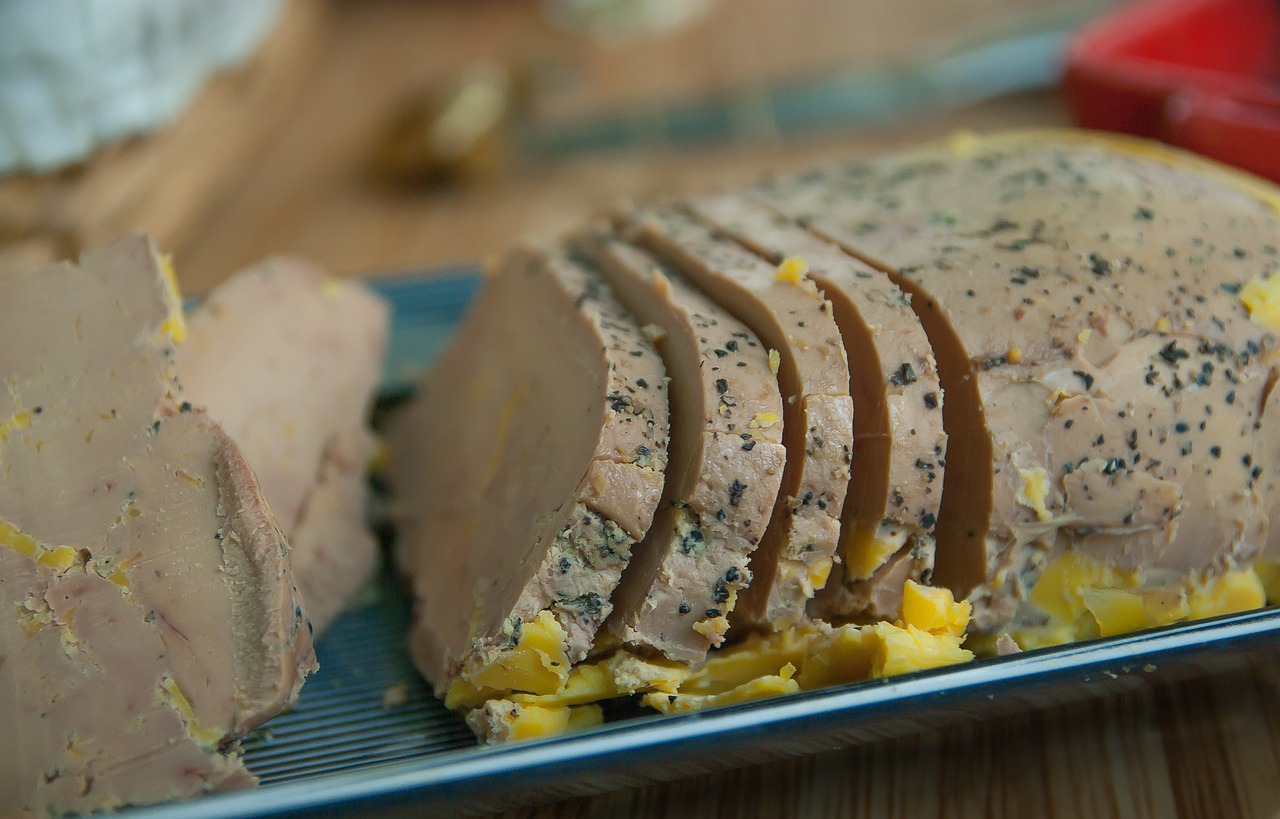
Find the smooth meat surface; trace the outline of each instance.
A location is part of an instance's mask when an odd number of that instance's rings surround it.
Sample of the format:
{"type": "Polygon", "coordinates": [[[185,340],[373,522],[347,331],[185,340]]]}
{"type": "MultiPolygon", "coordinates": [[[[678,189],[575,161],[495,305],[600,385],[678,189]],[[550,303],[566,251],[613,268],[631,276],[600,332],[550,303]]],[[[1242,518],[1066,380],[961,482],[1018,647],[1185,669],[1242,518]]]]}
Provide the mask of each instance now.
{"type": "Polygon", "coordinates": [[[279,257],[240,272],[212,292],[187,318],[187,339],[177,350],[177,370],[187,401],[206,408],[238,445],[253,469],[290,542],[294,570],[316,633],[322,632],[371,575],[377,562],[377,542],[364,524],[367,495],[365,476],[375,443],[366,427],[387,341],[389,314],[387,305],[361,284],[336,280],[305,261],[279,257]]]}
{"type": "Polygon", "coordinates": [[[172,367],[173,345],[185,332],[173,280],[148,239],[132,235],[84,255],[79,265],[64,263],[26,271],[0,271],[0,371],[9,405],[0,414],[0,679],[0,764],[0,810],[23,808],[39,812],[87,811],[253,785],[232,741],[290,704],[315,663],[304,609],[293,582],[285,541],[250,469],[234,443],[202,412],[183,405],[172,367]]]}

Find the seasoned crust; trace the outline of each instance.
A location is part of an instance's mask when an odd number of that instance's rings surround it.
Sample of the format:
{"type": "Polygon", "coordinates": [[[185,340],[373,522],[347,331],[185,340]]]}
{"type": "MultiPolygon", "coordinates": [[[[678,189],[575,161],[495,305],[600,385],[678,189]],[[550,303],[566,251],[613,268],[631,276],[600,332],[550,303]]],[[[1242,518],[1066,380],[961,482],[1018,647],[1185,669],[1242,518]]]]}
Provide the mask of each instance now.
{"type": "Polygon", "coordinates": [[[821,617],[838,618],[861,614],[892,621],[898,619],[903,581],[927,577],[933,568],[934,532],[941,500],[947,441],[942,422],[943,395],[931,346],[906,297],[886,275],[808,233],[763,203],[738,195],[693,198],[687,205],[692,213],[776,265],[788,258],[802,259],[810,277],[829,299],[847,352],[854,409],[854,458],[841,527],[840,563],[824,593],[817,596],[811,609],[821,617]],[[891,561],[898,570],[881,571],[891,561]]]}
{"type": "Polygon", "coordinates": [[[777,498],[785,459],[781,395],[766,350],[751,331],[682,279],[668,264],[602,230],[576,235],[573,245],[594,258],[627,307],[653,332],[671,379],[672,429],[668,474],[663,500],[650,531],[614,595],[615,611],[609,622],[613,634],[624,642],[651,647],[678,661],[697,662],[723,640],[736,597],[750,579],[748,560],[761,539],[777,498]],[[762,426],[759,417],[776,420],[762,426]]]}
{"type": "Polygon", "coordinates": [[[835,559],[839,533],[839,519],[848,485],[853,439],[853,411],[849,391],[849,371],[840,335],[828,303],[810,281],[779,278],[775,267],[728,239],[720,237],[674,209],[658,208],[639,211],[622,225],[623,233],[672,265],[717,303],[753,330],[763,344],[779,352],[779,379],[784,405],[784,443],[787,455],[781,494],[764,537],[751,562],[752,583],[740,597],[734,616],[745,623],[784,626],[802,620],[806,603],[825,582],[835,559]]]}

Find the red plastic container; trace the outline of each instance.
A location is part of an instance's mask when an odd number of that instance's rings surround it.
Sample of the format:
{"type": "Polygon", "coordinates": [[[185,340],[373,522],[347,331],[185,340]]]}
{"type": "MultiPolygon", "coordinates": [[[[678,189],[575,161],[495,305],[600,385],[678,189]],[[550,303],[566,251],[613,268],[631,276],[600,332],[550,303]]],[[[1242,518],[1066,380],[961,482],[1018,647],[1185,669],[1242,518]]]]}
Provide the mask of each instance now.
{"type": "Polygon", "coordinates": [[[1086,128],[1115,131],[1159,139],[1280,182],[1280,0],[1157,0],[1127,6],[1082,30],[1069,45],[1064,91],[1076,122],[1086,128]]]}

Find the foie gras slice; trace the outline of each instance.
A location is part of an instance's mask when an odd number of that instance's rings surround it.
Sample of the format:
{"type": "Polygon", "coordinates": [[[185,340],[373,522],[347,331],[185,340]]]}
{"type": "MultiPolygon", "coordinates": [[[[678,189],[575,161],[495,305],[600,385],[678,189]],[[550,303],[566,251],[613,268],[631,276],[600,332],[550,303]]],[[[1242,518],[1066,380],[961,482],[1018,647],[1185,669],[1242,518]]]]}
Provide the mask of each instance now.
{"type": "Polygon", "coordinates": [[[944,419],[951,442],[939,523],[936,579],[975,601],[977,629],[1026,628],[1075,616],[1077,606],[1058,606],[1046,596],[1028,606],[1033,587],[1047,566],[1071,550],[1151,587],[1248,565],[1257,551],[1262,512],[1252,459],[1257,417],[1268,380],[1263,359],[1276,337],[1250,320],[1237,292],[1249,277],[1277,270],[1275,191],[1183,154],[1135,141],[1062,132],[969,138],[766,186],[758,192],[794,218],[885,271],[911,296],[935,350],[947,399],[944,419]]]}
{"type": "Polygon", "coordinates": [[[853,410],[844,347],[830,305],[812,282],[795,270],[770,264],[726,237],[720,236],[674,209],[658,208],[637,213],[632,224],[625,227],[636,240],[681,271],[687,279],[746,325],[779,357],[778,377],[784,404],[783,440],[787,455],[780,496],[765,534],[751,562],[752,583],[739,598],[734,617],[744,622],[780,628],[802,621],[809,598],[826,583],[836,557],[841,512],[847,490],[853,453],[853,410]]]}
{"type": "Polygon", "coordinates": [[[0,370],[5,406],[0,416],[0,726],[0,812],[23,808],[40,813],[82,812],[182,797],[253,784],[232,741],[293,702],[304,676],[315,667],[309,629],[292,578],[285,540],[240,450],[202,410],[184,410],[172,367],[173,345],[184,332],[177,291],[149,239],[135,234],[85,254],[79,262],[0,272],[0,370]]]}
{"type": "Polygon", "coordinates": [[[700,662],[711,647],[722,645],[737,595],[750,582],[748,563],[768,524],[777,497],[785,463],[782,398],[767,352],[752,332],[650,254],[601,231],[582,233],[575,243],[594,258],[621,300],[654,337],[669,376],[672,427],[663,500],[648,535],[638,547],[613,597],[614,610],[607,624],[613,634],[626,643],[650,647],[677,661],[700,662]]]}
{"type": "Polygon", "coordinates": [[[902,593],[906,580],[927,579],[933,570],[934,530],[941,500],[947,441],[942,422],[943,397],[933,353],[920,322],[902,291],[882,272],[844,253],[839,247],[812,235],[764,204],[741,195],[702,196],[687,203],[693,213],[776,265],[789,258],[802,259],[811,278],[832,304],[849,363],[854,411],[854,458],[841,526],[840,558],[829,583],[810,606],[814,613],[830,620],[862,613],[888,622],[900,619],[902,593]]]}
{"type": "Polygon", "coordinates": [[[410,644],[416,665],[451,707],[474,706],[503,692],[555,693],[572,664],[584,658],[599,627],[611,611],[610,598],[634,545],[646,535],[662,492],[669,426],[665,369],[652,344],[595,272],[563,256],[526,248],[512,253],[486,281],[458,332],[412,404],[392,422],[388,438],[392,462],[388,473],[400,507],[399,564],[410,572],[417,602],[410,644]]]}
{"type": "Polygon", "coordinates": [[[386,303],[361,284],[336,280],[306,261],[278,257],[237,273],[210,293],[187,317],[187,340],[177,351],[177,370],[187,401],[205,407],[241,448],[290,541],[293,568],[316,633],[320,633],[369,578],[377,563],[377,542],[364,523],[367,498],[366,471],[376,443],[365,427],[381,371],[390,315],[386,303]]]}

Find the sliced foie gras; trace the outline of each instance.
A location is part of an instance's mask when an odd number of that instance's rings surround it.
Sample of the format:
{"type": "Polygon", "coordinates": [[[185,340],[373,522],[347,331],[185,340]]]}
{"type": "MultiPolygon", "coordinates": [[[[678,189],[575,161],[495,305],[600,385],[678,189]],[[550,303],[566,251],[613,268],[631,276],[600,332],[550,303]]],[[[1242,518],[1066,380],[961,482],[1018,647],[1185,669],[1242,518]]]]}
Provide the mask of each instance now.
{"type": "Polygon", "coordinates": [[[85,254],[80,262],[0,272],[0,368],[5,406],[0,414],[0,712],[0,813],[25,809],[44,815],[107,809],[250,785],[256,780],[241,764],[234,740],[293,701],[305,674],[315,667],[309,630],[292,579],[285,540],[237,446],[200,410],[184,410],[172,367],[173,345],[183,331],[179,299],[149,239],[134,235],[85,254]]]}
{"type": "Polygon", "coordinates": [[[931,575],[934,553],[933,532],[941,502],[947,443],[942,421],[943,397],[933,353],[920,322],[902,291],[881,271],[851,257],[835,245],[815,237],[765,205],[737,194],[696,198],[687,204],[693,214],[777,265],[790,258],[802,261],[812,279],[832,304],[849,363],[854,411],[854,458],[841,527],[841,563],[810,608],[822,617],[835,618],[861,614],[892,622],[900,617],[902,590],[907,579],[920,580],[931,575]]]}
{"type": "Polygon", "coordinates": [[[751,563],[752,583],[739,598],[734,617],[748,623],[782,627],[801,621],[807,601],[826,583],[836,555],[841,512],[848,486],[853,442],[853,407],[849,392],[849,371],[841,338],[831,308],[812,281],[792,269],[775,266],[673,209],[660,208],[639,212],[625,229],[640,243],[681,271],[687,279],[746,325],[778,358],[778,374],[784,407],[783,439],[787,456],[780,495],[771,520],[751,563]]]}
{"type": "Polygon", "coordinates": [[[646,535],[662,492],[668,433],[668,409],[664,367],[651,343],[594,271],[561,256],[531,249],[514,252],[486,280],[467,317],[412,405],[394,420],[389,433],[390,479],[400,503],[399,564],[411,574],[416,602],[411,647],[416,665],[451,706],[477,705],[503,691],[554,693],[567,677],[569,665],[585,657],[598,628],[611,611],[610,598],[635,543],[646,535]]]}
{"type": "Polygon", "coordinates": [[[614,610],[608,622],[612,634],[625,642],[657,649],[673,660],[701,662],[709,648],[722,644],[737,596],[750,580],[748,565],[772,514],[784,468],[782,400],[768,353],[750,330],[648,253],[599,231],[579,235],[576,244],[595,259],[622,301],[653,336],[669,373],[672,428],[664,496],[652,528],[637,550],[613,596],[614,610]]]}
{"type": "MultiPolygon", "coordinates": [[[[757,192],[790,216],[885,271],[911,296],[939,360],[950,449],[938,529],[936,579],[975,600],[978,629],[1048,627],[1051,641],[1078,636],[1079,594],[1059,606],[1046,589],[1028,606],[1038,576],[1067,551],[1082,553],[1138,585],[1155,587],[1248,565],[1257,551],[1262,512],[1252,454],[1268,369],[1260,363],[1276,337],[1249,319],[1237,293],[1250,276],[1277,270],[1274,242],[1280,222],[1258,187],[1206,162],[1133,140],[1035,132],[983,140],[972,138],[765,186],[757,192]]],[[[1074,585],[1086,587],[1098,578],[1077,578],[1074,585]]]]}
{"type": "Polygon", "coordinates": [[[376,442],[365,426],[380,374],[390,318],[386,304],[360,284],[335,280],[307,262],[281,257],[240,272],[218,287],[187,317],[188,337],[177,353],[177,372],[188,401],[206,408],[236,442],[253,469],[290,542],[293,568],[316,633],[321,632],[371,575],[377,560],[377,542],[364,524],[367,495],[365,475],[376,442]]]}

